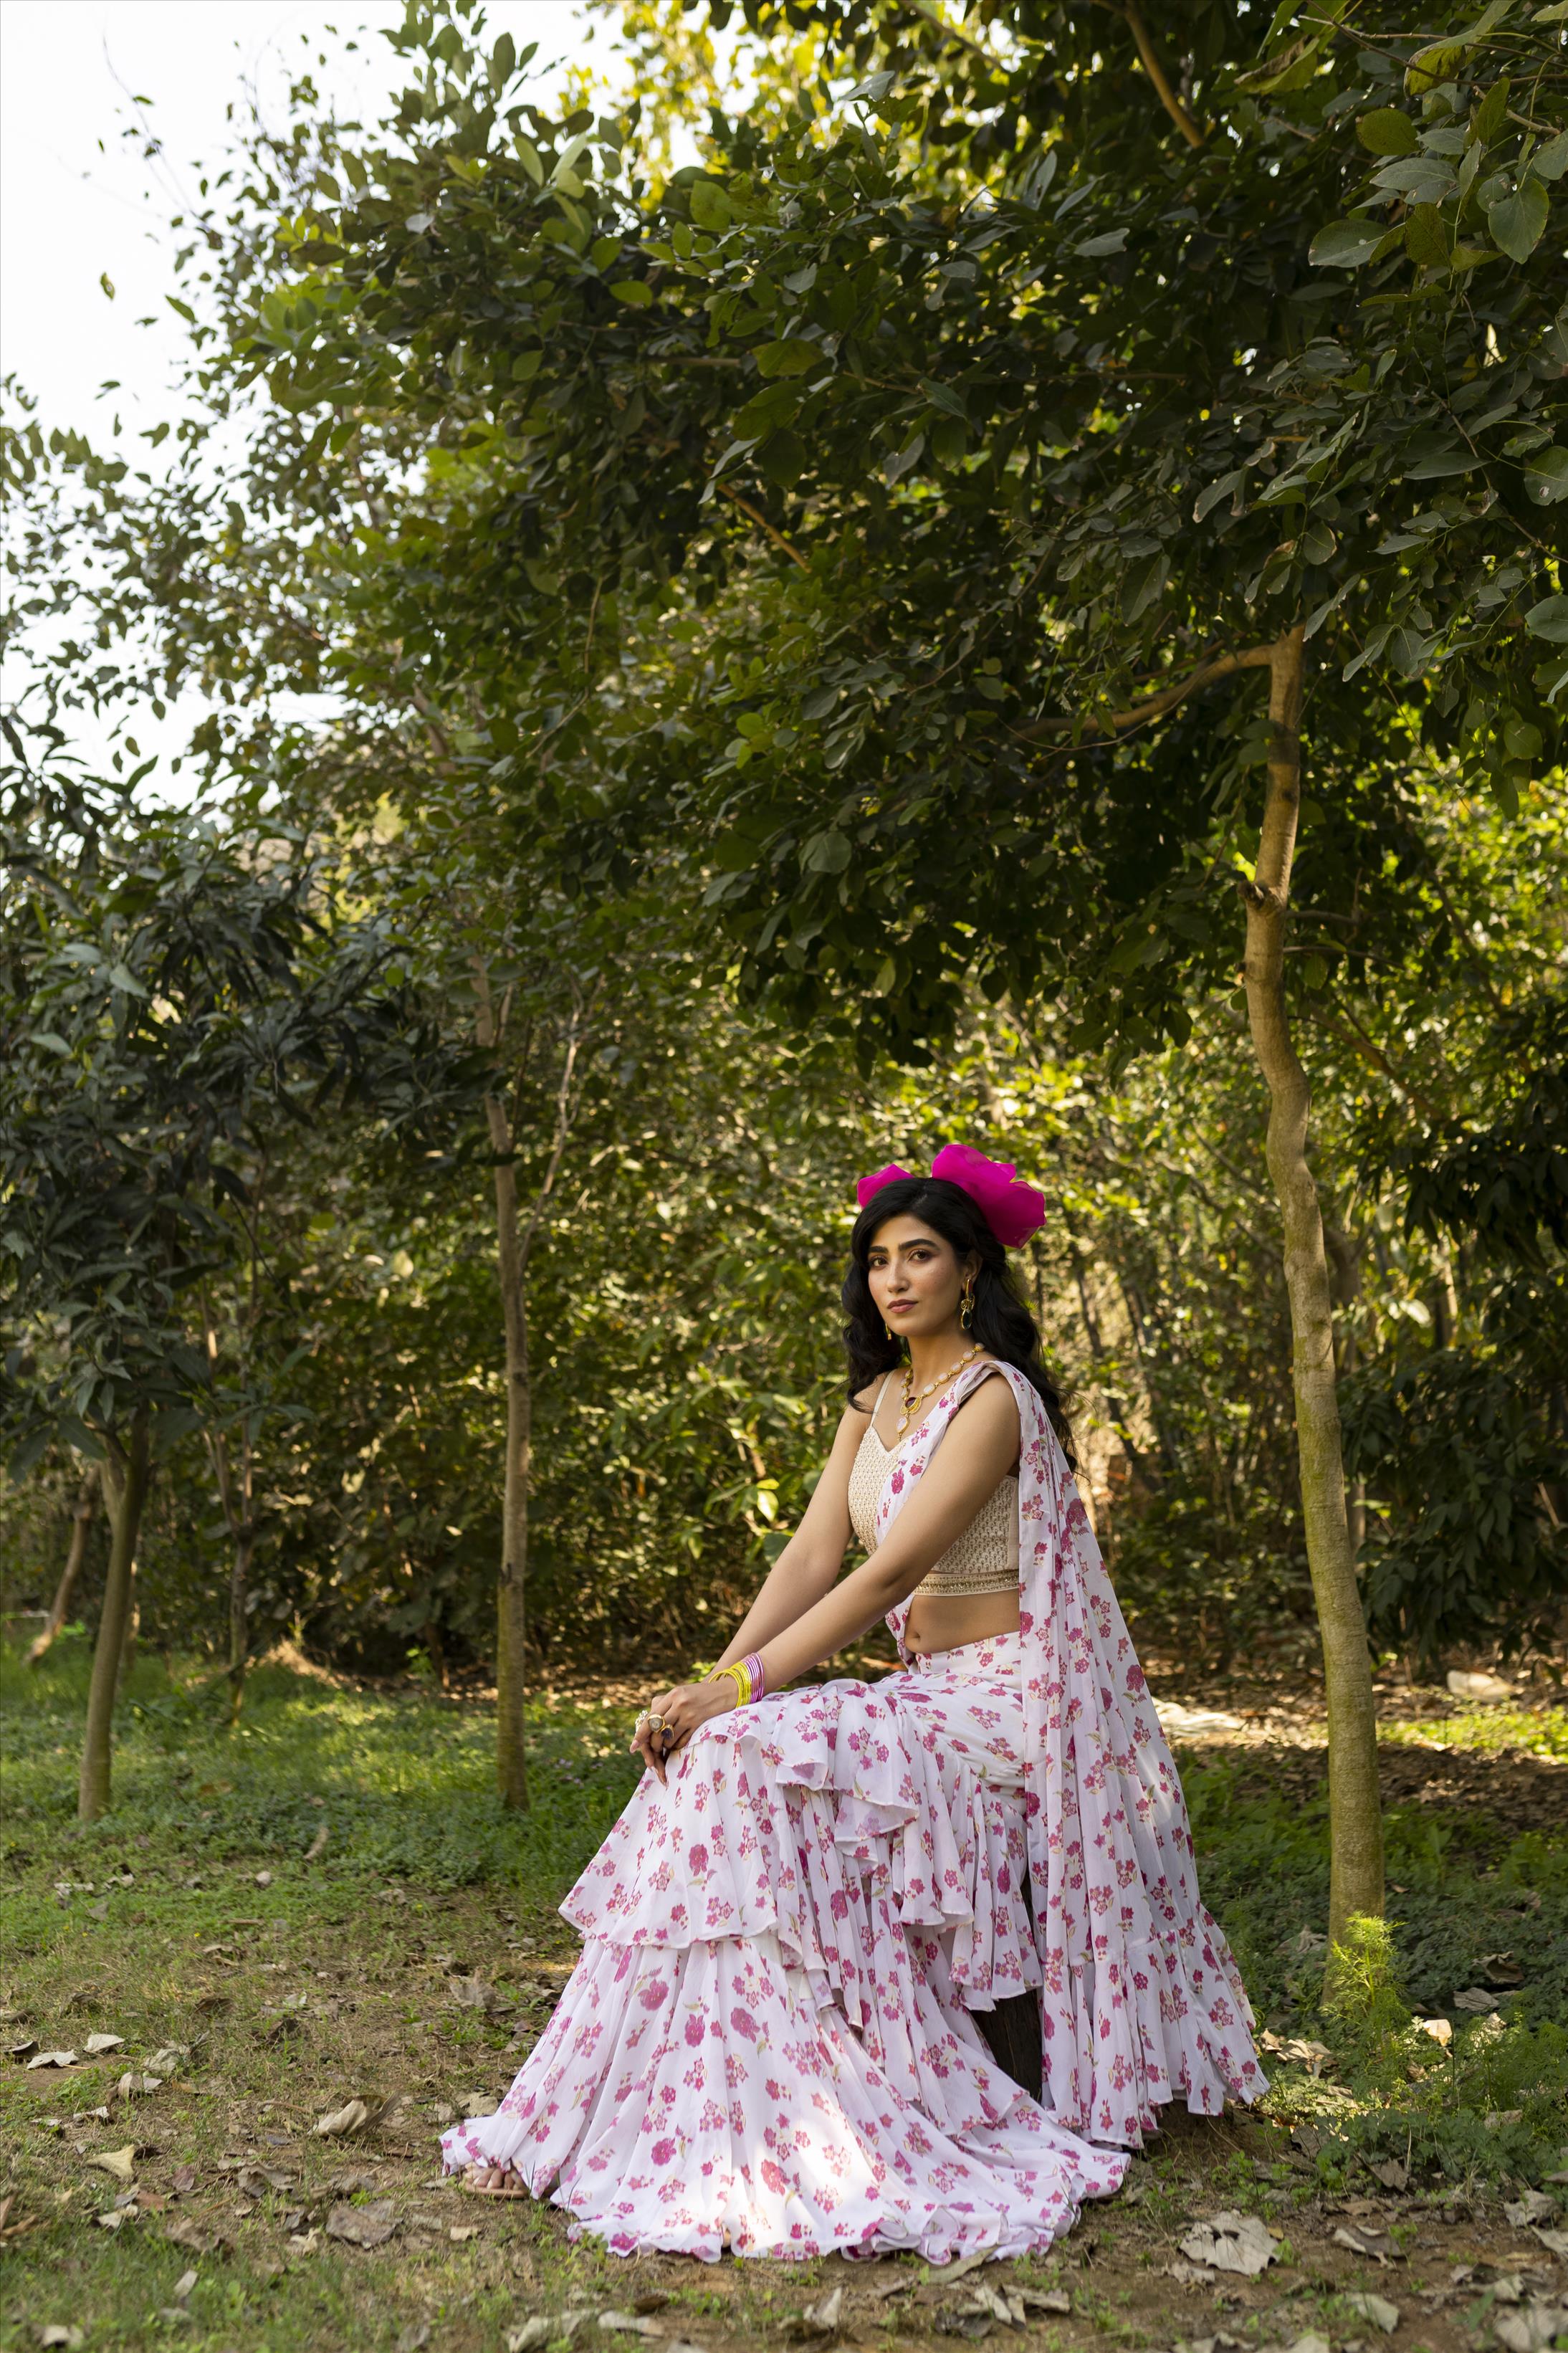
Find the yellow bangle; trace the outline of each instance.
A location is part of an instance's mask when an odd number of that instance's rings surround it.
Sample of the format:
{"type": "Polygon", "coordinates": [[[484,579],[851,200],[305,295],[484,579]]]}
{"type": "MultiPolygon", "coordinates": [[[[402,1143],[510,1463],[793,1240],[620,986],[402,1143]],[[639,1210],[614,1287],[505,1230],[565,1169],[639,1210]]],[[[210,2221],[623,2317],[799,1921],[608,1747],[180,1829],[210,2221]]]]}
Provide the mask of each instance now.
{"type": "Polygon", "coordinates": [[[718,1674],[734,1680],[738,1696],[738,1705],[748,1705],[752,1698],[752,1678],[749,1671],[742,1662],[735,1662],[719,1669],[718,1674]]]}

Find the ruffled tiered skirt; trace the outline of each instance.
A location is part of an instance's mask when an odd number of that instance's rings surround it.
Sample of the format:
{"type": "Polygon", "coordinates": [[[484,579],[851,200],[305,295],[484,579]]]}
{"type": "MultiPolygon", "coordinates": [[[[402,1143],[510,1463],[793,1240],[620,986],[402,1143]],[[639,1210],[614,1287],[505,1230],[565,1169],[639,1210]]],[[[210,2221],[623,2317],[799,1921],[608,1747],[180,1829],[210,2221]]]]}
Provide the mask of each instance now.
{"type": "MultiPolygon", "coordinates": [[[[1047,2246],[1074,2222],[1081,2199],[1113,2192],[1129,2159],[1060,2126],[995,2065],[970,2014],[1042,1983],[1026,1894],[1019,1637],[1009,1635],[942,1653],[872,1687],[852,1680],[773,1695],[703,1725],[660,1784],[649,1774],[562,1908],[587,1941],[551,2021],[496,2114],[457,2126],[442,2139],[446,2168],[506,2164],[614,2250],[804,2256],[910,2250],[939,2263],[978,2250],[1004,2257],[1047,2246]]],[[[1170,2073],[1189,2091],[1201,2052],[1170,2004],[1170,2073]]]]}

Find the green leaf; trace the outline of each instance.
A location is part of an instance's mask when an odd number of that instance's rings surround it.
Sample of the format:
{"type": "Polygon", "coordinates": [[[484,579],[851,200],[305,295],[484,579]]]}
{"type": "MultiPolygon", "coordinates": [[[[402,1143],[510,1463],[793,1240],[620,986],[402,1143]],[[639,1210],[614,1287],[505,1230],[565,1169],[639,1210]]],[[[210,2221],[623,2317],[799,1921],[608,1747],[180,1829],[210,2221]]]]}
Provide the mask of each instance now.
{"type": "Polygon", "coordinates": [[[1530,495],[1536,503],[1543,505],[1556,503],[1568,496],[1568,448],[1555,447],[1542,450],[1525,470],[1525,483],[1530,495]]]}
{"type": "Polygon", "coordinates": [[[1327,225],[1315,235],[1309,251],[1309,263],[1317,268],[1356,268],[1370,259],[1384,234],[1381,225],[1364,218],[1339,220],[1327,225]]]}
{"type": "Polygon", "coordinates": [[[732,209],[729,197],[723,189],[710,181],[695,180],[689,185],[687,191],[691,219],[698,227],[712,233],[721,233],[730,226],[732,216],[732,209]]]}
{"type": "Polygon", "coordinates": [[[1554,181],[1568,169],[1568,131],[1560,132],[1531,158],[1531,170],[1534,176],[1543,181],[1554,181]]]}
{"type": "Polygon", "coordinates": [[[732,420],[734,432],[741,439],[762,436],[793,421],[801,406],[802,393],[794,384],[780,382],[766,386],[743,405],[732,420]]]}
{"type": "Polygon", "coordinates": [[[1483,150],[1490,145],[1501,130],[1506,115],[1510,82],[1509,76],[1503,76],[1490,87],[1472,118],[1470,131],[1473,141],[1483,150]]]}
{"type": "Polygon", "coordinates": [[[609,291],[616,300],[632,307],[649,307],[654,300],[653,290],[645,280],[622,280],[609,283],[609,291]]]}
{"type": "Polygon", "coordinates": [[[1542,732],[1531,723],[1515,717],[1507,722],[1503,730],[1505,750],[1509,758],[1531,764],[1539,758],[1542,746],[1542,732]]]}
{"type": "Polygon", "coordinates": [[[1417,480],[1437,479],[1470,471],[1482,461],[1477,454],[1437,435],[1423,434],[1414,438],[1400,470],[1406,480],[1417,480]]]}
{"type": "Polygon", "coordinates": [[[1125,246],[1128,232],[1124,227],[1114,230],[1100,234],[1079,242],[1071,250],[1076,257],[1089,259],[1099,258],[1121,252],[1125,246]]]}
{"type": "Polygon", "coordinates": [[[758,454],[758,461],[766,477],[778,486],[786,489],[794,485],[805,470],[807,459],[806,445],[795,431],[785,427],[773,432],[763,445],[758,454]]]}
{"type": "Polygon", "coordinates": [[[1413,261],[1421,266],[1439,266],[1447,264],[1449,255],[1447,227],[1440,208],[1432,203],[1412,205],[1404,226],[1404,241],[1406,253],[1413,261]]]}
{"type": "Polygon", "coordinates": [[[1237,491],[1246,480],[1246,469],[1237,469],[1207,484],[1195,500],[1194,510],[1194,522],[1202,522],[1213,508],[1237,491]]]}
{"type": "Polygon", "coordinates": [[[1496,244],[1517,264],[1526,261],[1539,241],[1549,217],[1550,201],[1545,188],[1536,178],[1527,178],[1514,194],[1489,206],[1487,216],[1489,231],[1496,244]]]}
{"type": "Polygon", "coordinates": [[[1419,141],[1415,122],[1409,115],[1396,106],[1379,108],[1359,118],[1356,123],[1356,133],[1362,144],[1373,153],[1386,156],[1407,156],[1418,152],[1419,141]]]}
{"type": "Polygon", "coordinates": [[[1560,594],[1540,602],[1524,615],[1525,628],[1531,633],[1552,644],[1568,644],[1568,595],[1560,594]]]}
{"type": "Polygon", "coordinates": [[[847,836],[835,828],[818,834],[807,842],[801,861],[803,871],[832,875],[843,872],[850,862],[851,845],[847,836]]]}
{"type": "Polygon", "coordinates": [[[771,342],[756,348],[752,354],[761,374],[769,378],[800,376],[819,364],[827,364],[826,356],[817,343],[802,338],[790,337],[771,342]]]}

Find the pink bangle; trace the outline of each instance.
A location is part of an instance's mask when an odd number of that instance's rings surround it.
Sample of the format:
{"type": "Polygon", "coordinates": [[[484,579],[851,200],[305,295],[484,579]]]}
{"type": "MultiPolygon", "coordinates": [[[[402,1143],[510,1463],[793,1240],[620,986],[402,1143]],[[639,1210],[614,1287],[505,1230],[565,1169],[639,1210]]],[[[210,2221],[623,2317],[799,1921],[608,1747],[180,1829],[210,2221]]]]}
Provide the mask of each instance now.
{"type": "Polygon", "coordinates": [[[743,1662],[749,1672],[752,1681],[752,1694],[753,1701],[763,1696],[766,1688],[765,1677],[760,1654],[748,1654],[743,1662]]]}

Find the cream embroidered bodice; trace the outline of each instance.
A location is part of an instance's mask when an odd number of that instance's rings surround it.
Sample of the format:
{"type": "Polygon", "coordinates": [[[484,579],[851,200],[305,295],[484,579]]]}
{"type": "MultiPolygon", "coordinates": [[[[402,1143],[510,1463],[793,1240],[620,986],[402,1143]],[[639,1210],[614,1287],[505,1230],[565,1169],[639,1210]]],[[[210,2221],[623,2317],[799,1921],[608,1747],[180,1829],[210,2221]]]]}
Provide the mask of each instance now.
{"type": "MultiPolygon", "coordinates": [[[[1011,1474],[1004,1478],[962,1534],[933,1566],[914,1591],[940,1597],[973,1596],[1016,1589],[1018,1578],[1018,1480],[1011,1474]]],[[[875,1431],[875,1406],[850,1471],[848,1492],[849,1513],[856,1537],[868,1555],[876,1548],[876,1512],[894,1458],[875,1431]]]]}

